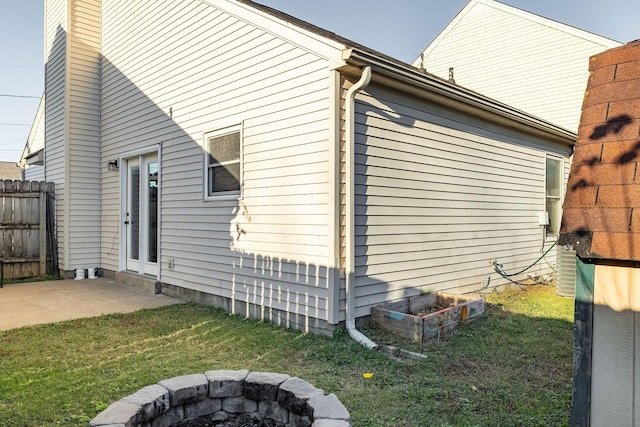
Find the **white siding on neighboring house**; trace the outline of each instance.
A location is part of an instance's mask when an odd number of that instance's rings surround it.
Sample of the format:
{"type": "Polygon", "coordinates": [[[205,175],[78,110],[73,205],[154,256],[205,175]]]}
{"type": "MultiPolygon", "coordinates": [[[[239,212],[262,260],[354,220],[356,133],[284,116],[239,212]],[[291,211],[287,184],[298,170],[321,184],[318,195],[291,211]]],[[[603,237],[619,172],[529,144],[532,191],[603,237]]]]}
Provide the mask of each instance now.
{"type": "MultiPolygon", "coordinates": [[[[464,292],[478,291],[483,277],[490,276],[493,285],[506,282],[490,267],[490,260],[496,259],[509,274],[526,267],[540,257],[543,242],[542,227],[538,225],[537,213],[545,211],[545,175],[546,153],[553,153],[568,158],[571,148],[559,149],[557,145],[520,134],[478,119],[390,92],[376,86],[370,86],[365,93],[358,95],[356,105],[356,292],[357,316],[367,315],[372,305],[416,294],[421,290],[464,292]]],[[[548,265],[542,261],[529,272],[540,274],[550,272],[548,265]]],[[[554,252],[548,258],[555,259],[554,252]]]]}
{"type": "Polygon", "coordinates": [[[24,181],[45,181],[44,170],[44,166],[27,166],[24,170],[24,181]]]}
{"type": "Polygon", "coordinates": [[[422,62],[427,71],[443,78],[449,78],[449,68],[453,66],[456,83],[575,132],[578,126],[584,90],[587,82],[590,56],[621,44],[620,43],[490,0],[472,0],[452,22],[425,50],[423,59],[417,58],[413,65],[419,66],[422,62]]]}
{"type": "Polygon", "coordinates": [[[23,176],[25,181],[45,181],[44,166],[35,165],[33,166],[27,166],[25,167],[23,176]]]}
{"type": "MultiPolygon", "coordinates": [[[[331,118],[329,108],[330,69],[327,54],[310,52],[306,46],[308,35],[300,34],[295,45],[238,17],[239,11],[231,13],[199,1],[187,0],[166,2],[146,1],[130,2],[103,1],[102,159],[106,160],[149,147],[160,146],[161,200],[161,282],[222,296],[317,319],[327,319],[328,303],[330,187],[329,171],[331,118]],[[203,133],[241,124],[243,136],[243,169],[242,198],[203,200],[203,133]]],[[[103,268],[119,271],[119,225],[120,174],[103,172],[102,262],[103,268]]],[[[324,47],[339,58],[340,49],[324,47]]],[[[246,8],[221,1],[223,7],[246,8]]],[[[256,21],[265,20],[265,15],[253,13],[256,21]]]]}
{"type": "Polygon", "coordinates": [[[43,156],[45,132],[44,111],[44,105],[45,101],[43,96],[40,101],[24,150],[19,163],[24,170],[23,175],[23,179],[27,181],[41,181],[45,180],[44,169],[44,165],[36,164],[29,165],[26,158],[31,155],[38,157],[38,151],[43,159],[43,156]]]}

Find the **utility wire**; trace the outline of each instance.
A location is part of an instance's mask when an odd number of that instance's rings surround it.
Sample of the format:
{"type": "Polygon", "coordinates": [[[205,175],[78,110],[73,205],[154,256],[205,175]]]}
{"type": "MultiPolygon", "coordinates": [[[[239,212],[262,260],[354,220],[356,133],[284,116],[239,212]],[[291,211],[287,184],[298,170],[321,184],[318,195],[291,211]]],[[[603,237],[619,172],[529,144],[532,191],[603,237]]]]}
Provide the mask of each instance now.
{"type": "Polygon", "coordinates": [[[20,95],[2,94],[0,94],[0,97],[19,98],[26,98],[39,99],[42,97],[38,96],[20,95]]]}
{"type": "Polygon", "coordinates": [[[0,126],[32,126],[31,124],[27,124],[13,123],[0,123],[0,126]]]}
{"type": "Polygon", "coordinates": [[[22,65],[16,64],[0,63],[0,66],[7,67],[24,68],[41,69],[44,67],[41,65],[22,65]]]}

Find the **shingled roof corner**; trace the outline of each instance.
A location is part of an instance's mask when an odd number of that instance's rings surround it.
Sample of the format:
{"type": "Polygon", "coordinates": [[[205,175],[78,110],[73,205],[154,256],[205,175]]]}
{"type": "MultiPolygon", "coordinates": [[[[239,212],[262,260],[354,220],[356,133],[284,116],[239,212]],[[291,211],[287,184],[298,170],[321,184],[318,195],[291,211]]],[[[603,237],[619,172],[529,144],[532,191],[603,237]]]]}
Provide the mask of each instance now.
{"type": "Polygon", "coordinates": [[[640,261],[640,171],[638,167],[640,160],[640,39],[623,46],[606,51],[590,58],[590,77],[587,84],[576,145],[565,197],[559,244],[573,246],[580,258],[593,258],[640,261]]]}

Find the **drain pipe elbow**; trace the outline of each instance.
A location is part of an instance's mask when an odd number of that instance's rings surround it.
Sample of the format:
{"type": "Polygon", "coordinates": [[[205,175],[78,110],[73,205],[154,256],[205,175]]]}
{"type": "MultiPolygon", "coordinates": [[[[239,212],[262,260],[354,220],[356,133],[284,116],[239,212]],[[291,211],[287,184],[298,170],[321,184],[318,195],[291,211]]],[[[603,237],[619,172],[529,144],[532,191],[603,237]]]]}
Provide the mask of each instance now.
{"type": "Polygon", "coordinates": [[[368,86],[371,80],[372,72],[370,65],[363,68],[361,78],[346,92],[346,128],[346,149],[345,158],[347,169],[346,182],[346,245],[346,319],[345,326],[350,337],[357,342],[370,349],[377,349],[379,346],[356,328],[355,315],[355,246],[355,186],[354,182],[355,168],[355,97],[358,92],[368,86]]]}
{"type": "Polygon", "coordinates": [[[355,321],[351,322],[346,322],[346,329],[349,335],[353,340],[362,345],[372,350],[376,350],[380,347],[369,338],[356,328],[355,321]]]}

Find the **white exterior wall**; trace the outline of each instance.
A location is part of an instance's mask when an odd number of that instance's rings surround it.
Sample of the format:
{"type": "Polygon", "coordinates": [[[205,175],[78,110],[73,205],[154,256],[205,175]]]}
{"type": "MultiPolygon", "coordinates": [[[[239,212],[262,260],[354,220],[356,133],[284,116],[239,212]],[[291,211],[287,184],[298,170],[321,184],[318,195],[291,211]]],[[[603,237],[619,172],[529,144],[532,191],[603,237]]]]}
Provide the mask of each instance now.
{"type": "Polygon", "coordinates": [[[45,83],[45,180],[56,182],[56,219],[60,268],[68,271],[78,267],[99,266],[99,222],[100,214],[99,137],[100,113],[99,109],[100,21],[100,1],[95,0],[46,1],[45,46],[46,72],[45,83]]]}
{"type": "Polygon", "coordinates": [[[24,171],[24,181],[45,181],[44,170],[44,166],[35,166],[27,166],[24,171]]]}
{"type": "Polygon", "coordinates": [[[67,181],[69,185],[65,215],[63,219],[66,223],[68,244],[66,270],[73,270],[78,267],[86,268],[99,266],[100,193],[100,120],[100,27],[100,0],[71,0],[69,9],[68,68],[67,153],[66,164],[67,181]]]}
{"type": "MultiPolygon", "coordinates": [[[[195,0],[119,2],[103,0],[102,162],[148,147],[160,146],[161,202],[161,282],[320,319],[327,319],[328,306],[330,187],[331,120],[329,54],[339,57],[340,49],[312,39],[302,32],[243,6],[215,0],[223,9],[195,0]],[[243,197],[239,199],[203,200],[203,133],[243,123],[243,197]],[[266,29],[274,25],[291,34],[298,46],[285,41],[266,29]],[[251,13],[254,25],[240,18],[251,13]],[[176,262],[173,269],[168,268],[169,261],[176,262]]],[[[120,174],[103,171],[102,268],[118,271],[122,268],[119,252],[120,174]]]]}
{"type": "MultiPolygon", "coordinates": [[[[543,242],[542,227],[538,225],[537,213],[545,211],[545,179],[546,153],[558,154],[568,159],[570,148],[548,143],[484,121],[370,85],[365,93],[358,95],[356,105],[356,296],[357,316],[369,315],[371,305],[416,294],[421,290],[465,292],[479,291],[483,277],[490,276],[492,286],[506,282],[490,267],[490,260],[497,260],[509,274],[531,265],[540,256],[543,242]]],[[[544,261],[527,272],[545,274],[551,271],[544,261]]],[[[555,261],[555,250],[546,257],[555,261]]]]}
{"type": "Polygon", "coordinates": [[[27,181],[41,181],[45,180],[44,169],[44,165],[25,165],[25,157],[44,149],[45,128],[44,115],[44,96],[40,101],[27,141],[20,163],[24,169],[23,179],[27,181]]]}
{"type": "Polygon", "coordinates": [[[66,0],[45,0],[45,19],[44,40],[46,69],[45,76],[45,136],[46,140],[45,153],[45,180],[56,183],[56,219],[59,265],[64,266],[67,261],[65,250],[67,246],[66,229],[66,222],[60,219],[64,217],[65,203],[67,199],[67,186],[65,170],[66,142],[65,114],[67,83],[67,52],[66,48],[67,40],[67,17],[66,0]]]}
{"type": "MultiPolygon", "coordinates": [[[[590,56],[621,44],[620,43],[489,0],[473,0],[460,14],[424,51],[424,66],[428,72],[448,80],[449,68],[453,66],[456,83],[575,132],[577,131],[584,91],[587,83],[590,56]]],[[[418,67],[421,61],[419,57],[413,64],[418,67]]]]}

